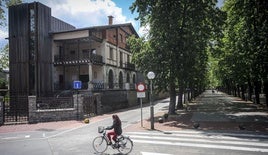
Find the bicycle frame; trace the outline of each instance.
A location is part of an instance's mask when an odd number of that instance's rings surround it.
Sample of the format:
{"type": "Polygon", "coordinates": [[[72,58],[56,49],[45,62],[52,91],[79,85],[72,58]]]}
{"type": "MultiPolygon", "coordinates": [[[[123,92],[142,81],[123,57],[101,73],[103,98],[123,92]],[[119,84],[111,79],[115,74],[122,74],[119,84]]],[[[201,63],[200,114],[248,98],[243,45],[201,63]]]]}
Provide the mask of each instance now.
{"type": "MultiPolygon", "coordinates": [[[[120,135],[121,136],[117,136],[117,138],[115,142],[115,144],[110,145],[113,149],[117,149],[120,153],[127,154],[130,152],[131,152],[133,146],[133,142],[131,140],[128,136],[120,135]],[[128,147],[130,151],[126,152],[128,153],[123,153],[126,148],[125,149],[126,144],[130,144],[130,146],[128,147]]],[[[93,146],[95,150],[96,151],[100,153],[105,152],[107,148],[109,145],[108,146],[109,139],[106,133],[106,129],[102,128],[103,129],[99,130],[99,134],[100,133],[102,134],[98,136],[93,140],[93,146]],[[102,151],[98,151],[98,148],[97,150],[94,144],[94,142],[97,138],[101,138],[101,140],[99,144],[101,144],[102,146],[102,144],[106,145],[102,151]],[[105,142],[103,144],[103,141],[107,141],[105,142]]]]}

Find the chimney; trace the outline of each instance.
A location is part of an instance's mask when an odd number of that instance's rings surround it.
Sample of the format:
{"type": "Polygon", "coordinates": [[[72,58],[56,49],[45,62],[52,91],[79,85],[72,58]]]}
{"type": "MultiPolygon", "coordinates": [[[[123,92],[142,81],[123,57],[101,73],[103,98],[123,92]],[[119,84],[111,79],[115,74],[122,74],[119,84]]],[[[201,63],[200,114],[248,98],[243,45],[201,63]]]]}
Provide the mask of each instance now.
{"type": "Polygon", "coordinates": [[[114,17],[110,15],[109,17],[108,15],[109,21],[109,25],[112,25],[113,23],[113,19],[114,17]]]}

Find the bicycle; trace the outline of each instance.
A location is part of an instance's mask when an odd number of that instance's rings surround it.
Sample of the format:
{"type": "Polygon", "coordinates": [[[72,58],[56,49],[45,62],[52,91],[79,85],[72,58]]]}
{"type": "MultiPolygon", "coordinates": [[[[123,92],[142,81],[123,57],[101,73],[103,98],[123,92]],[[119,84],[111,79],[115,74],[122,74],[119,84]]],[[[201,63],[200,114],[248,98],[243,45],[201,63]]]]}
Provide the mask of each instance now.
{"type": "MultiPolygon", "coordinates": [[[[93,141],[93,146],[94,150],[98,153],[102,153],[106,151],[109,145],[108,144],[109,140],[106,133],[106,129],[104,127],[100,126],[99,128],[98,126],[98,132],[103,135],[99,136],[97,136],[93,141]]],[[[116,149],[122,154],[127,154],[131,152],[133,147],[133,143],[131,139],[127,136],[121,135],[117,137],[115,144],[111,144],[110,146],[114,149],[116,149]]]]}

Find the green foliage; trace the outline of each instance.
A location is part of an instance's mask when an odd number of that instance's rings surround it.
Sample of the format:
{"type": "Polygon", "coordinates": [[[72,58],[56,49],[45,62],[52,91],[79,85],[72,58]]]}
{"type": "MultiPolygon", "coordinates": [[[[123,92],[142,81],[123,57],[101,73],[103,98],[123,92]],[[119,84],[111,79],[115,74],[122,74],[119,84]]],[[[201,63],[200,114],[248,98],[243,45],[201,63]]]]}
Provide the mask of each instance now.
{"type": "Polygon", "coordinates": [[[9,65],[9,55],[8,50],[9,52],[8,47],[8,45],[5,46],[5,47],[0,50],[0,59],[1,57],[0,62],[0,70],[7,69],[9,65]]]}
{"type": "Polygon", "coordinates": [[[20,4],[22,3],[22,0],[0,0],[0,26],[6,26],[6,22],[5,13],[7,12],[5,12],[9,6],[20,4]]]}
{"type": "Polygon", "coordinates": [[[261,81],[266,81],[268,74],[267,70],[268,54],[268,38],[267,40],[268,32],[268,1],[262,0],[257,1],[249,0],[226,0],[224,4],[223,10],[227,13],[226,25],[224,31],[224,37],[221,41],[223,45],[221,49],[224,54],[218,55],[219,65],[218,76],[223,83],[227,81],[233,85],[242,84],[250,80],[261,81]]]}
{"type": "MultiPolygon", "coordinates": [[[[176,87],[183,91],[187,87],[194,89],[203,89],[207,83],[207,60],[208,62],[207,48],[211,40],[215,40],[221,36],[220,26],[223,22],[222,18],[224,14],[217,8],[215,6],[217,1],[206,1],[200,0],[196,1],[180,0],[164,0],[150,1],[136,0],[130,9],[139,13],[137,19],[141,20],[142,25],[150,25],[149,36],[147,42],[143,39],[130,39],[131,50],[133,51],[133,59],[140,69],[145,72],[151,70],[156,73],[156,79],[154,80],[159,90],[164,90],[169,89],[171,98],[175,98],[175,91],[176,87]]],[[[175,104],[173,100],[170,103],[169,113],[174,113],[175,109],[175,104]]]]}

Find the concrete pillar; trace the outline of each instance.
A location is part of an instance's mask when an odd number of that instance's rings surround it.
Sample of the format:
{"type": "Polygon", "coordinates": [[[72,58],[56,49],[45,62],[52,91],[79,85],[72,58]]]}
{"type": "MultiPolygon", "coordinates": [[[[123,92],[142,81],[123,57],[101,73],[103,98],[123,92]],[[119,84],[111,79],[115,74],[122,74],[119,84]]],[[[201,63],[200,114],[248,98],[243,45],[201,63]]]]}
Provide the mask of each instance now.
{"type": "Polygon", "coordinates": [[[90,63],[88,63],[88,68],[89,76],[88,89],[90,91],[92,91],[93,87],[92,80],[93,79],[92,74],[92,64],[90,63]]]}
{"type": "Polygon", "coordinates": [[[28,96],[28,104],[29,116],[28,121],[29,119],[29,123],[37,123],[36,116],[35,117],[37,109],[36,104],[36,96],[28,96]]]}
{"type": "Polygon", "coordinates": [[[77,120],[78,120],[82,119],[84,114],[83,111],[83,98],[81,94],[77,94],[73,95],[74,100],[74,104],[75,114],[77,116],[75,116],[77,120]]]}

